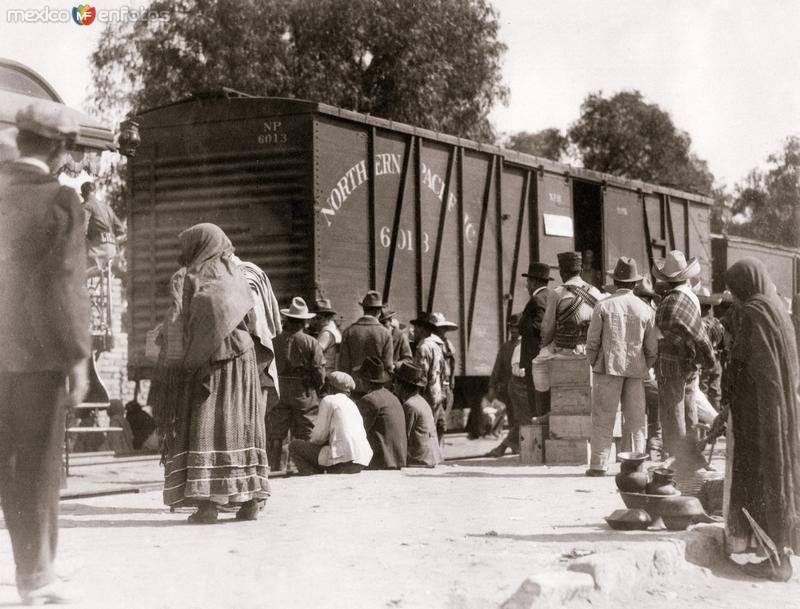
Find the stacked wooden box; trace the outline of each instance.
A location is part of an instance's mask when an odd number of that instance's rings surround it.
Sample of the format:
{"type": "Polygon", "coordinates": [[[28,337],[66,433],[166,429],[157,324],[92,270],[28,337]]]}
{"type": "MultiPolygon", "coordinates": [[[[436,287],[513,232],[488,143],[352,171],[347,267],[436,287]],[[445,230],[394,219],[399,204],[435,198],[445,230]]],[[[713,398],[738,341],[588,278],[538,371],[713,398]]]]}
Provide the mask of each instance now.
{"type": "Polygon", "coordinates": [[[545,458],[548,465],[559,464],[568,465],[585,464],[589,463],[591,428],[591,395],[592,375],[590,366],[585,358],[555,359],[549,361],[551,384],[551,409],[549,419],[549,437],[545,443],[545,458]]]}

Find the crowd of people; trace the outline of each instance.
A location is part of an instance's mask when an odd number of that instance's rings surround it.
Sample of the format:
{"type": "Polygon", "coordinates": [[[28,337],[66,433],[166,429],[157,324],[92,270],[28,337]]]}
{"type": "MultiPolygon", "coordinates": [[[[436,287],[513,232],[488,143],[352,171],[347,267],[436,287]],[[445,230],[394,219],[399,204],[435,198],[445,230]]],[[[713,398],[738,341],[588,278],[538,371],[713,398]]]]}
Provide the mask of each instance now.
{"type": "MultiPolygon", "coordinates": [[[[280,468],[288,432],[292,432],[288,452],[299,474],[354,474],[366,468],[435,467],[442,459],[441,446],[456,377],[455,351],[446,334],[458,327],[440,313],[420,313],[411,323],[413,335],[402,331],[393,311],[377,292],[368,291],[360,302],[364,315],[340,332],[332,302],[320,299],[311,310],[299,295],[280,310],[267,275],[257,266],[236,257],[230,240],[216,224],[197,224],[179,234],[180,256],[169,286],[172,301],[159,331],[158,376],[151,391],[165,471],[164,502],[170,506],[192,506],[191,523],[216,523],[222,509],[234,511],[237,519],[254,520],[270,494],[268,471],[280,468]]],[[[562,285],[551,290],[551,265],[546,261],[531,261],[526,277],[530,299],[521,314],[510,317],[511,340],[502,346],[490,383],[489,395],[508,402],[509,433],[493,455],[519,449],[519,424],[550,412],[550,362],[567,359],[584,359],[593,371],[591,461],[587,476],[605,475],[608,466],[613,420],[620,403],[623,416],[623,448],[643,453],[660,425],[664,453],[690,464],[697,451],[698,386],[721,386],[712,431],[727,425],[726,523],[729,552],[749,552],[758,536],[752,522],[774,542],[774,556],[746,567],[751,574],[783,580],[792,576],[788,553],[800,551],[800,437],[797,340],[792,323],[762,262],[742,259],[724,274],[730,293],[727,315],[718,320],[704,312],[691,280],[699,274],[699,262],[675,250],[651,270],[658,283],[652,290],[632,259],[620,257],[613,271],[613,284],[602,291],[587,281],[581,253],[565,252],[557,256],[562,285]]],[[[33,105],[17,115],[19,158],[0,167],[0,332],[5,342],[0,353],[0,496],[17,566],[16,583],[23,601],[31,605],[62,601],[52,568],[58,537],[58,496],[65,409],[84,398],[90,345],[84,269],[86,218],[78,196],[53,176],[79,126],[52,106],[33,105]]],[[[109,216],[98,241],[100,258],[116,234],[109,216]]]]}

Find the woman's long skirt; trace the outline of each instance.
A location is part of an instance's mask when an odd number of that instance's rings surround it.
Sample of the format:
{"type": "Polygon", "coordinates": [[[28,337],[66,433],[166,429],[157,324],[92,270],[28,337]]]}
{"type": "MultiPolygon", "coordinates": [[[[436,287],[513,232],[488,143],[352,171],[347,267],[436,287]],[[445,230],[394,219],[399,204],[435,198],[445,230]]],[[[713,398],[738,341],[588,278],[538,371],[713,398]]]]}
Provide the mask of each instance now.
{"type": "Polygon", "coordinates": [[[180,400],[176,434],[166,456],[164,502],[171,506],[189,506],[208,501],[221,505],[242,503],[255,499],[266,499],[270,493],[267,477],[268,467],[267,463],[264,412],[254,350],[252,348],[239,356],[227,361],[212,363],[209,375],[202,379],[195,377],[184,384],[180,400]]]}

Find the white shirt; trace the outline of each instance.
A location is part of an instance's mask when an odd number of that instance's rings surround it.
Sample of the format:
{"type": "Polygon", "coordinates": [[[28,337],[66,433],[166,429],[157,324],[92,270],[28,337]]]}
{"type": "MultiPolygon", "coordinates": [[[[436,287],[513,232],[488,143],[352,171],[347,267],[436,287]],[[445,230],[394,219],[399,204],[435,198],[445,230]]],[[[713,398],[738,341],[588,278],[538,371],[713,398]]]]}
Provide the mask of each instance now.
{"type": "Polygon", "coordinates": [[[352,462],[368,466],[373,454],[372,450],[368,442],[361,415],[355,403],[345,393],[338,393],[324,397],[320,403],[317,419],[309,439],[312,444],[323,445],[318,458],[318,463],[325,467],[341,463],[352,462]]]}

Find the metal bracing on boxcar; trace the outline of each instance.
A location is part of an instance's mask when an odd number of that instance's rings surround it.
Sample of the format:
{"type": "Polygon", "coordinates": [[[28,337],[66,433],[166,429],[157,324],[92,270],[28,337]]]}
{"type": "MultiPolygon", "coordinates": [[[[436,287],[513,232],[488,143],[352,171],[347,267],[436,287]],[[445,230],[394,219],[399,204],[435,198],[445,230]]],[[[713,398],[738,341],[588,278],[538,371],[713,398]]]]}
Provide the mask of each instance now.
{"type": "Polygon", "coordinates": [[[463,297],[466,293],[465,244],[465,229],[464,224],[461,220],[464,216],[464,148],[458,147],[457,197],[458,215],[459,219],[457,223],[458,251],[458,268],[459,292],[462,296],[459,300],[459,310],[460,356],[458,360],[463,375],[466,371],[467,347],[467,322],[466,301],[463,297]]]}
{"type": "Polygon", "coordinates": [[[377,281],[376,260],[376,243],[375,206],[376,202],[375,187],[375,150],[376,128],[372,126],[368,128],[367,150],[367,158],[370,162],[367,162],[368,182],[367,186],[368,198],[367,207],[368,211],[369,245],[370,258],[369,263],[369,284],[370,290],[375,290],[377,281]]]}
{"type": "Polygon", "coordinates": [[[454,146],[449,147],[447,167],[443,194],[440,209],[433,263],[431,274],[427,305],[427,311],[434,311],[436,289],[446,218],[448,210],[448,204],[452,175],[458,148],[454,146]]]}
{"type": "Polygon", "coordinates": [[[489,202],[491,191],[492,179],[496,171],[497,159],[497,155],[492,154],[490,166],[486,178],[482,203],[481,217],[472,279],[472,283],[470,291],[469,308],[467,323],[467,341],[471,339],[474,311],[477,295],[477,290],[479,279],[480,266],[487,219],[489,202]]]}
{"type": "Polygon", "coordinates": [[[498,345],[503,344],[505,337],[505,311],[502,305],[505,299],[504,284],[505,283],[504,270],[502,226],[504,220],[501,207],[502,202],[503,178],[503,157],[501,156],[496,164],[495,191],[495,225],[497,272],[496,283],[499,305],[496,312],[498,316],[498,345]]]}
{"type": "Polygon", "coordinates": [[[417,137],[415,140],[415,179],[414,202],[415,253],[414,259],[415,279],[415,297],[416,308],[419,312],[422,308],[423,294],[422,251],[422,223],[421,219],[422,211],[422,138],[417,137]]]}
{"type": "Polygon", "coordinates": [[[647,211],[647,200],[643,191],[640,188],[637,193],[642,205],[643,223],[645,234],[646,251],[648,258],[648,263],[647,270],[652,269],[655,263],[653,252],[654,241],[652,239],[649,225],[649,221],[647,211]]]}
{"type": "Polygon", "coordinates": [[[530,196],[530,186],[532,173],[530,170],[525,172],[522,191],[519,204],[519,208],[515,233],[514,252],[512,263],[509,290],[506,309],[506,315],[508,319],[513,314],[514,298],[516,291],[516,285],[519,275],[519,261],[522,239],[522,234],[525,218],[526,204],[530,196]]]}
{"type": "Polygon", "coordinates": [[[388,256],[383,292],[384,302],[389,300],[394,262],[400,223],[407,179],[410,166],[411,152],[413,149],[415,137],[412,135],[406,140],[405,145],[403,165],[400,178],[392,229],[392,233],[388,256]]]}

